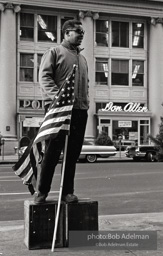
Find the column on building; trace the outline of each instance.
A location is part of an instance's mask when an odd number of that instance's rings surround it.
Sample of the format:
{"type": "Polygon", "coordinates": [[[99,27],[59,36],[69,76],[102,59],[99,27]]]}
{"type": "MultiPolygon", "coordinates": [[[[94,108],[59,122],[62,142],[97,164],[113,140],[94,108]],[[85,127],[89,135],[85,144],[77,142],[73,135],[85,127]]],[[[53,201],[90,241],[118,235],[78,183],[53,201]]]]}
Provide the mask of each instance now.
{"type": "Polygon", "coordinates": [[[88,65],[89,83],[89,89],[90,101],[90,105],[88,114],[89,114],[88,118],[87,127],[85,135],[88,138],[93,138],[95,135],[95,123],[94,116],[95,112],[94,95],[94,73],[95,75],[94,64],[94,20],[98,18],[99,17],[98,13],[96,13],[89,11],[80,11],[79,14],[79,16],[83,25],[83,27],[85,31],[85,33],[82,45],[81,47],[85,48],[84,49],[82,52],[82,54],[86,57],[88,65]]]}
{"type": "Polygon", "coordinates": [[[16,6],[11,3],[5,4],[0,4],[1,17],[0,38],[0,87],[1,91],[0,96],[0,130],[3,136],[8,137],[16,137],[16,14],[20,9],[20,7],[16,5],[16,6]]]}
{"type": "Polygon", "coordinates": [[[153,115],[152,118],[152,124],[151,131],[154,136],[158,134],[160,121],[160,116],[163,116],[163,105],[162,107],[163,99],[163,19],[157,18],[158,19],[152,18],[151,21],[149,34],[149,108],[153,115]]]}

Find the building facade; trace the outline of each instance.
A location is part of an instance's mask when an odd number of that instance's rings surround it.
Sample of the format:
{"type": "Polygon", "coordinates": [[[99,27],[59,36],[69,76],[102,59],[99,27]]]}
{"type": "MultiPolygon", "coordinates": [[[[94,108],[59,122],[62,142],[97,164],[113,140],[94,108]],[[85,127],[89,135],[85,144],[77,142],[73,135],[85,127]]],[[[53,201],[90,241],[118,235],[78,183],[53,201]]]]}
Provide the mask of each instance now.
{"type": "Polygon", "coordinates": [[[44,114],[44,107],[39,87],[38,74],[41,58],[46,49],[59,44],[62,40],[61,28],[63,23],[68,19],[76,18],[82,21],[85,32],[83,43],[83,54],[87,59],[89,71],[89,83],[90,105],[88,122],[85,136],[90,139],[95,138],[102,130],[106,131],[112,140],[116,141],[121,137],[127,141],[133,140],[140,144],[148,144],[148,133],[154,135],[158,133],[160,118],[163,114],[163,71],[163,1],[131,0],[126,1],[118,0],[87,1],[62,1],[46,0],[21,1],[17,0],[8,2],[0,0],[0,100],[1,104],[0,111],[0,130],[3,136],[7,139],[13,140],[13,144],[24,136],[32,138],[38,130],[44,114]]]}

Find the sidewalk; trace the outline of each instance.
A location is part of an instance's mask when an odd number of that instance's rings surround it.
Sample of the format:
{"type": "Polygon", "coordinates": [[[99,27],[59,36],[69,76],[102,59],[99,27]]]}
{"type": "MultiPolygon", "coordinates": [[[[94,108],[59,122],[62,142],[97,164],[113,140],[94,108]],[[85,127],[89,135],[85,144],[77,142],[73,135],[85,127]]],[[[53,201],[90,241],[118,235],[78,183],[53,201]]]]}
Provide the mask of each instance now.
{"type": "Polygon", "coordinates": [[[29,250],[27,248],[24,244],[24,224],[22,220],[16,221],[0,222],[0,255],[9,256],[46,256],[54,255],[61,256],[107,256],[105,255],[114,256],[163,256],[163,213],[141,213],[139,214],[132,214],[99,216],[99,230],[102,231],[157,231],[157,250],[144,251],[142,250],[108,250],[75,250],[68,248],[55,248],[54,252],[51,252],[51,249],[29,250]]]}
{"type": "Polygon", "coordinates": [[[17,162],[18,160],[18,155],[16,154],[14,155],[10,155],[0,156],[0,164],[11,164],[9,163],[13,164],[17,162]]]}

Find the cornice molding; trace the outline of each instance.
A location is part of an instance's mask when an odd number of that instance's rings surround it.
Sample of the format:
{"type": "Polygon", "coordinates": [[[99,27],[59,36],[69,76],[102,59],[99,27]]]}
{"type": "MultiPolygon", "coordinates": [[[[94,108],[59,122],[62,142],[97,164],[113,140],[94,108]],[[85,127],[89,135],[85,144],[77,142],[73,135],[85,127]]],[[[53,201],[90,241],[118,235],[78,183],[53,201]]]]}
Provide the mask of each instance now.
{"type": "Polygon", "coordinates": [[[163,18],[158,17],[156,18],[152,17],[150,23],[155,26],[157,24],[163,24],[163,18]]]}
{"type": "Polygon", "coordinates": [[[79,17],[82,19],[86,18],[84,17],[89,17],[93,19],[94,20],[98,19],[99,17],[99,13],[98,12],[86,11],[81,11],[80,9],[79,13],[79,17]]]}
{"type": "Polygon", "coordinates": [[[6,3],[4,4],[0,3],[0,9],[3,13],[4,12],[8,9],[12,10],[13,12],[18,13],[21,9],[20,5],[16,5],[11,3],[6,3]]]}
{"type": "MultiPolygon", "coordinates": [[[[163,15],[163,2],[158,1],[154,1],[128,0],[124,1],[120,0],[103,0],[99,1],[87,0],[80,1],[82,0],[70,0],[72,1],[66,0],[45,0],[47,1],[41,0],[13,0],[14,4],[21,4],[22,7],[35,6],[45,8],[55,8],[60,9],[77,11],[78,10],[86,11],[91,10],[91,12],[97,12],[102,13],[108,15],[121,15],[119,14],[124,15],[142,17],[162,17],[163,15]]],[[[7,2],[4,0],[0,0],[2,4],[7,2]]]]}

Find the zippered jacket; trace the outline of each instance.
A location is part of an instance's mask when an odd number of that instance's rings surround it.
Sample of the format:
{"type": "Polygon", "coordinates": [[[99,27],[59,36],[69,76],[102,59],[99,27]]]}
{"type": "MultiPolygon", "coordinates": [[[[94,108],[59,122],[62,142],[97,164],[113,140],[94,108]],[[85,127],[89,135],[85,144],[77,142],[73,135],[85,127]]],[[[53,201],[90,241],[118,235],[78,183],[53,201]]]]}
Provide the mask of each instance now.
{"type": "Polygon", "coordinates": [[[60,87],[63,83],[72,70],[74,63],[78,66],[75,76],[75,83],[74,92],[75,96],[74,109],[89,109],[88,82],[88,69],[86,60],[84,56],[80,52],[81,50],[78,46],[75,50],[65,39],[59,46],[53,47],[46,51],[42,58],[39,71],[39,81],[41,89],[42,95],[45,105],[51,102],[58,91],[60,87]]]}

